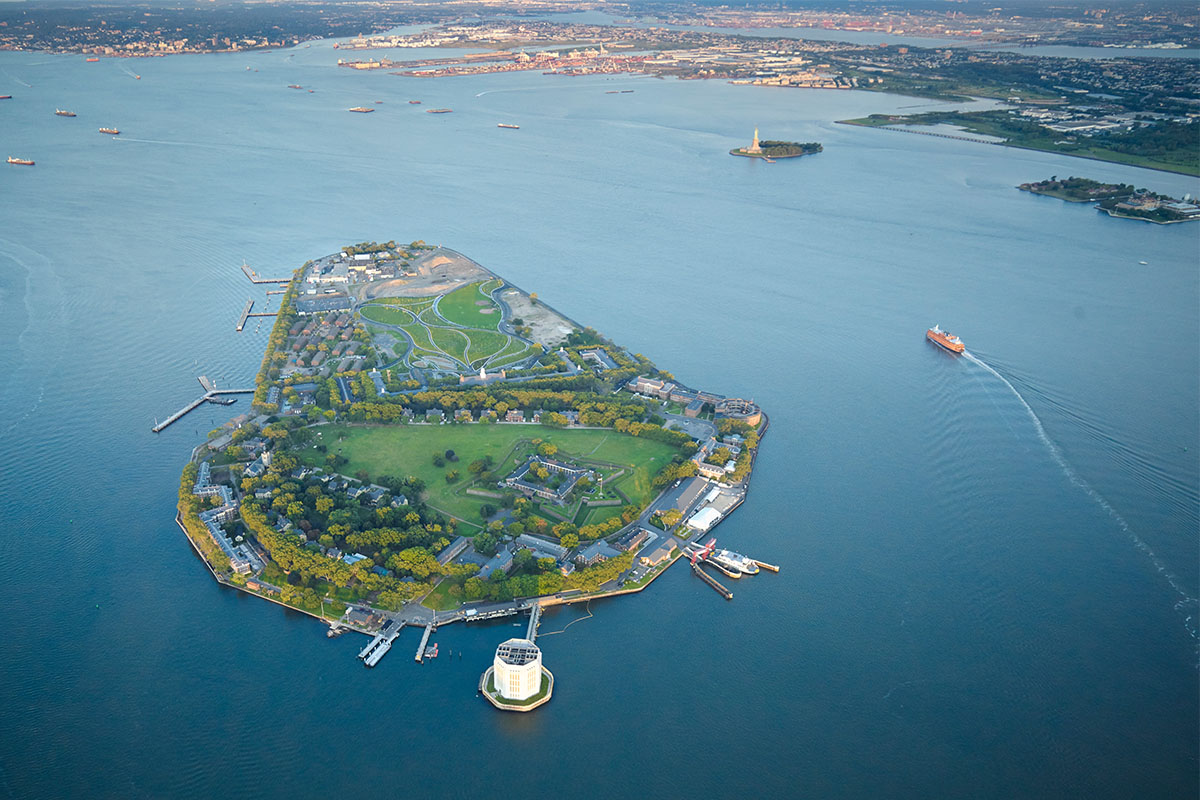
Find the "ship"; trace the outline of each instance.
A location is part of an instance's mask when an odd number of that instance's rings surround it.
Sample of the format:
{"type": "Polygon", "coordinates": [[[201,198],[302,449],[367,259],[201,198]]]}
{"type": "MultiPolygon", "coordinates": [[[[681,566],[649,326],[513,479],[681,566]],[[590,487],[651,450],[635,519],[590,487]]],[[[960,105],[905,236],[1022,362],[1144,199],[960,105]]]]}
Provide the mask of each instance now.
{"type": "Polygon", "coordinates": [[[371,113],[376,109],[368,107],[353,107],[348,110],[352,112],[363,113],[371,113]]]}
{"type": "Polygon", "coordinates": [[[939,326],[935,324],[935,326],[927,331],[927,339],[941,347],[951,352],[960,353],[964,352],[965,346],[961,340],[954,334],[941,330],[939,326]]]}
{"type": "Polygon", "coordinates": [[[84,60],[89,63],[98,62],[100,58],[95,57],[89,57],[84,60]]]}
{"type": "Polygon", "coordinates": [[[61,109],[56,109],[55,114],[59,116],[66,117],[77,117],[77,113],[61,109]]]}
{"type": "Polygon", "coordinates": [[[520,125],[500,123],[496,126],[500,128],[511,129],[519,129],[520,125]]]}
{"type": "Polygon", "coordinates": [[[288,87],[286,88],[293,89],[300,89],[304,88],[300,85],[291,84],[293,85],[288,85],[288,87]]]}
{"type": "Polygon", "coordinates": [[[117,135],[121,132],[115,128],[103,127],[98,129],[100,133],[113,135],[117,135]]]}
{"type": "Polygon", "coordinates": [[[12,95],[0,95],[0,100],[3,100],[12,99],[12,95]]]}
{"type": "Polygon", "coordinates": [[[758,564],[747,557],[735,552],[721,549],[723,550],[715,550],[708,558],[731,573],[738,574],[753,575],[759,572],[758,564]]]}
{"type": "Polygon", "coordinates": [[[407,102],[410,104],[415,105],[421,104],[422,101],[416,100],[411,100],[407,102]]]}
{"type": "Polygon", "coordinates": [[[35,164],[34,160],[27,159],[23,159],[11,156],[7,158],[7,164],[20,165],[27,165],[31,166],[35,164]]]}
{"type": "Polygon", "coordinates": [[[453,109],[445,108],[438,108],[434,109],[427,109],[426,113],[440,114],[445,113],[451,113],[453,109]]]}

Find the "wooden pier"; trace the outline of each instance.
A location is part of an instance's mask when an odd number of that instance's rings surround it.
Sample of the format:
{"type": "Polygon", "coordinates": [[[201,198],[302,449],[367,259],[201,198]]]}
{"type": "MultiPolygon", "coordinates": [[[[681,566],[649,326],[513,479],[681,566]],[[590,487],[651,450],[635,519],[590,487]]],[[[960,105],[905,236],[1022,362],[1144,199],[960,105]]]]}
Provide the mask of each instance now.
{"type": "Polygon", "coordinates": [[[434,623],[429,623],[425,629],[422,638],[415,655],[415,661],[418,663],[423,663],[424,653],[429,639],[435,628],[434,623]]]}
{"type": "Polygon", "coordinates": [[[532,607],[526,638],[531,642],[536,640],[538,625],[539,627],[541,612],[541,605],[535,602],[532,607]]]}
{"type": "Polygon", "coordinates": [[[268,279],[262,278],[244,262],[241,268],[248,279],[255,284],[286,284],[291,282],[291,278],[277,279],[268,279]]]}
{"type": "Polygon", "coordinates": [[[254,300],[252,298],[247,300],[239,318],[236,324],[236,332],[242,332],[248,317],[254,304],[254,300]]]}
{"type": "Polygon", "coordinates": [[[733,596],[732,592],[702,570],[698,563],[692,563],[692,569],[694,573],[700,577],[727,600],[731,600],[733,596]]]}
{"type": "Polygon", "coordinates": [[[233,401],[221,399],[226,395],[235,394],[252,394],[255,389],[229,389],[219,390],[211,380],[202,375],[198,379],[205,391],[204,395],[190,403],[161,422],[156,421],[152,428],[152,432],[158,433],[180,419],[188,413],[206,402],[227,405],[233,401]]]}

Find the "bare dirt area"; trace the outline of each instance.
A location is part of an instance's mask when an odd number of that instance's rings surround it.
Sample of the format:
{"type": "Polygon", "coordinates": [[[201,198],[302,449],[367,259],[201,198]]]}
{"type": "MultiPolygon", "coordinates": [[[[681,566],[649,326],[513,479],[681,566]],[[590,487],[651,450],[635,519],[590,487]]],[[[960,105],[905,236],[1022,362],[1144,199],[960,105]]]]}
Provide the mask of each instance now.
{"type": "Polygon", "coordinates": [[[416,275],[355,285],[349,290],[359,301],[389,297],[429,297],[448,293],[462,284],[488,279],[492,276],[477,264],[454,252],[438,249],[427,253],[415,261],[416,275]]]}
{"type": "Polygon", "coordinates": [[[578,329],[573,324],[540,303],[536,303],[525,294],[515,289],[509,289],[501,293],[500,298],[511,308],[513,317],[521,320],[531,328],[531,337],[534,341],[547,346],[562,344],[568,335],[578,329]]]}

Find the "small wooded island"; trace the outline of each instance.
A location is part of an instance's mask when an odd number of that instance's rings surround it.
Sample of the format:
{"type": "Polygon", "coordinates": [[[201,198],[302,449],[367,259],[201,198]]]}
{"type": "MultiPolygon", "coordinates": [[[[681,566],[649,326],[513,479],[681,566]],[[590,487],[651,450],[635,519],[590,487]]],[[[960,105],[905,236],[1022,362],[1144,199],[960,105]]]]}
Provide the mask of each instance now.
{"type": "Polygon", "coordinates": [[[769,161],[782,158],[793,158],[823,152],[823,147],[820,143],[814,142],[801,143],[772,140],[759,140],[758,131],[756,127],[751,146],[744,148],[736,148],[729,151],[731,155],[758,158],[769,161]]]}
{"type": "Polygon", "coordinates": [[[1047,180],[1019,185],[1020,190],[1054,197],[1070,202],[1097,202],[1096,207],[1112,216],[1129,218],[1164,224],[1200,219],[1200,208],[1187,197],[1182,200],[1151,192],[1144,188],[1138,189],[1129,184],[1108,184],[1085,178],[1072,176],[1061,180],[1054,176],[1047,180]]]}
{"type": "Polygon", "coordinates": [[[430,636],[440,626],[530,612],[527,636],[500,646],[495,674],[522,671],[527,692],[498,706],[523,711],[548,699],[553,677],[540,695],[540,656],[533,645],[542,608],[641,591],[683,555],[713,589],[720,585],[701,565],[731,577],[757,574],[759,563],[714,547],[707,534],[743,502],[767,418],[754,402],[687,386],[648,360],[564,315],[458,252],[417,241],[408,243],[358,243],[301,266],[287,284],[256,381],[252,410],[213,430],[182,470],[177,521],[218,582],[314,616],[330,625],[330,636],[353,630],[374,637],[359,655],[368,667],[377,664],[406,625],[425,628],[416,660],[438,657],[430,636]]]}

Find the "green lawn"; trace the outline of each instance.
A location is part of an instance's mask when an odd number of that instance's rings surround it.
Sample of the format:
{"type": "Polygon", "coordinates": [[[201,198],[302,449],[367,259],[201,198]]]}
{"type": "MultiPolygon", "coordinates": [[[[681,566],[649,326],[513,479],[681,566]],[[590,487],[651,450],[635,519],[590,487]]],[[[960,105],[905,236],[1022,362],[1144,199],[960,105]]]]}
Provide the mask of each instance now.
{"type": "Polygon", "coordinates": [[[383,306],[368,305],[362,308],[361,313],[364,318],[377,322],[401,326],[413,324],[413,316],[403,309],[383,306]]]}
{"type": "Polygon", "coordinates": [[[431,609],[438,611],[447,611],[457,609],[462,601],[454,598],[449,595],[448,590],[452,584],[447,580],[442,580],[426,597],[421,604],[431,609]]]}
{"type": "MultiPolygon", "coordinates": [[[[427,501],[434,507],[475,524],[479,523],[478,509],[487,499],[462,493],[469,476],[466,465],[489,454],[501,473],[522,460],[529,447],[523,443],[535,437],[559,446],[559,457],[575,457],[621,464],[631,471],[616,484],[635,502],[645,502],[652,497],[651,479],[678,451],[670,445],[606,430],[554,429],[541,426],[498,424],[466,424],[462,425],[399,425],[395,426],[333,425],[315,427],[315,444],[326,444],[329,453],[339,453],[350,460],[341,470],[346,475],[365,469],[370,475],[417,476],[428,484],[427,501]],[[460,461],[438,468],[432,462],[432,455],[454,449],[460,461]],[[443,477],[451,469],[456,469],[465,477],[449,486],[443,477]]],[[[322,465],[325,455],[309,447],[297,453],[307,464],[322,465]]],[[[600,518],[595,512],[612,513],[611,509],[595,509],[589,522],[600,518]]]]}
{"type": "Polygon", "coordinates": [[[481,289],[494,289],[497,281],[489,281],[463,286],[442,297],[438,303],[437,311],[446,320],[466,327],[496,330],[501,319],[500,309],[496,305],[481,289]]]}

